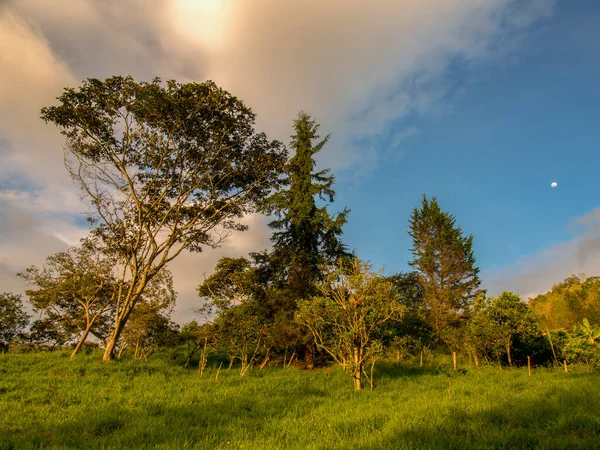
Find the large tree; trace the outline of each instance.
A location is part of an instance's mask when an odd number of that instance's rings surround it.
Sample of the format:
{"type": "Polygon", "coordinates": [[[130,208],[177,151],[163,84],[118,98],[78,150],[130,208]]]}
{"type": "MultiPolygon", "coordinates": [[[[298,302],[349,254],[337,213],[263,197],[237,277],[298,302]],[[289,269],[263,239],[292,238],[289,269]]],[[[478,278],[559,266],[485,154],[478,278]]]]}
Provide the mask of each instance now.
{"type": "Polygon", "coordinates": [[[218,245],[232,230],[244,230],[238,219],[255,210],[256,203],[265,198],[278,183],[287,152],[281,144],[254,130],[255,114],[238,99],[211,82],[182,84],[172,81],[135,82],[131,77],[116,76],[105,80],[89,79],[78,88],[67,88],[58,99],[60,105],[42,108],[42,118],[57,125],[66,137],[66,165],[72,177],[80,186],[92,206],[90,219],[93,234],[102,240],[106,253],[116,255],[119,261],[119,277],[125,289],[118,297],[114,318],[114,327],[108,340],[103,360],[112,359],[121,334],[150,280],[184,250],[197,251],[218,245]]]}
{"type": "Polygon", "coordinates": [[[198,294],[209,299],[208,306],[218,313],[224,311],[232,304],[245,303],[244,308],[250,308],[249,302],[253,302],[252,308],[253,314],[262,314],[260,326],[269,330],[263,341],[267,354],[272,347],[282,351],[305,351],[305,358],[309,366],[313,363],[312,343],[309,334],[299,328],[294,319],[298,301],[317,293],[316,284],[323,278],[322,266],[333,263],[339,258],[350,256],[339,238],[348,213],[346,209],[334,216],[327,210],[327,203],[334,200],[335,193],[332,187],[335,178],[326,170],[316,171],[314,156],[326,144],[328,137],[320,140],[318,133],[319,126],[308,114],[300,113],[295,121],[290,149],[294,154],[287,162],[281,188],[263,203],[263,212],[277,217],[269,225],[274,231],[272,238],[274,250],[250,254],[250,258],[223,258],[218,262],[215,273],[200,286],[198,294]]]}
{"type": "Polygon", "coordinates": [[[327,143],[329,136],[321,140],[318,133],[319,125],[307,114],[301,112],[294,122],[294,133],[291,137],[290,149],[294,154],[287,165],[283,188],[270,197],[266,204],[266,212],[278,216],[269,225],[273,231],[273,256],[276,262],[284,271],[285,283],[297,301],[315,293],[316,283],[322,278],[321,265],[336,261],[339,257],[348,256],[346,248],[340,239],[349,211],[345,209],[337,215],[332,215],[328,210],[326,204],[319,206],[317,202],[333,202],[335,195],[333,188],[334,176],[329,173],[329,169],[315,171],[316,162],[314,157],[327,143]]]}
{"type": "Polygon", "coordinates": [[[473,300],[479,293],[480,282],[473,252],[473,235],[463,236],[461,228],[457,226],[454,216],[449,213],[442,211],[435,197],[429,199],[423,195],[421,207],[414,209],[411,216],[409,233],[413,241],[412,249],[413,259],[409,264],[418,272],[419,281],[424,290],[424,301],[429,319],[439,339],[450,342],[455,334],[455,327],[459,321],[459,316],[469,311],[473,300]]]}

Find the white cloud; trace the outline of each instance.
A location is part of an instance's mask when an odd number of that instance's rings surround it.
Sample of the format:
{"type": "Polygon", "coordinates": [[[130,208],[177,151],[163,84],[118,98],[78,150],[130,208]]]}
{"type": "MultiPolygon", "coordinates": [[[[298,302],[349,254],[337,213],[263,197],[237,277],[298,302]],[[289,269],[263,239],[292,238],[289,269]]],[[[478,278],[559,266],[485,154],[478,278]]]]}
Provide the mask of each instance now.
{"type": "Polygon", "coordinates": [[[395,149],[399,147],[406,141],[411,138],[418,136],[420,132],[417,127],[412,126],[405,129],[399,131],[394,134],[391,139],[390,146],[395,149]]]}

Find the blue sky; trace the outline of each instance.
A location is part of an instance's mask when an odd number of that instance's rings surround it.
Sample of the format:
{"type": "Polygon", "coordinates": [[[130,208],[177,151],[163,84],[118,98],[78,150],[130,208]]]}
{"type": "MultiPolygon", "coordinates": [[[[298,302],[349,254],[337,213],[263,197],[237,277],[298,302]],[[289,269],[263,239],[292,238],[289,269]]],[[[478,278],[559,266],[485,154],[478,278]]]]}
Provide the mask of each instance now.
{"type": "MultiPolygon", "coordinates": [[[[411,127],[418,132],[404,141],[396,150],[401,154],[389,157],[361,184],[341,173],[337,185],[338,205],[347,205],[352,211],[345,233],[347,242],[364,257],[379,265],[385,264],[387,272],[407,270],[411,243],[407,231],[411,209],[419,205],[422,194],[437,197],[444,209],[454,214],[463,230],[474,235],[477,261],[484,273],[509,265],[522,256],[537,253],[553,245],[573,238],[575,231],[569,229],[570,222],[599,206],[598,168],[600,161],[600,3],[593,1],[566,1],[559,4],[554,14],[533,26],[515,52],[477,64],[475,68],[461,60],[454,65],[451,76],[455,85],[447,100],[447,110],[437,117],[410,117],[392,125],[390,134],[411,127]],[[550,188],[551,181],[558,181],[558,187],[550,188]]],[[[384,150],[390,143],[382,140],[376,144],[384,150]]]]}
{"type": "MultiPolygon", "coordinates": [[[[359,255],[391,273],[408,269],[410,241],[406,232],[411,209],[419,205],[423,193],[437,197],[444,209],[454,214],[465,232],[475,235],[475,250],[485,286],[493,293],[506,288],[526,297],[543,291],[572,273],[600,274],[600,201],[596,184],[600,135],[600,2],[591,0],[290,0],[173,0],[101,2],[94,0],[7,0],[0,5],[0,283],[5,291],[23,292],[25,287],[14,274],[32,264],[41,264],[46,256],[74,244],[87,233],[81,214],[87,207],[63,168],[63,137],[39,119],[40,108],[52,104],[65,86],[78,86],[84,78],[129,74],[140,81],[159,77],[187,82],[211,79],[246,102],[257,114],[257,128],[287,143],[294,117],[301,109],[312,115],[333,138],[318,158],[322,167],[331,167],[337,178],[337,200],[331,210],[352,209],[344,239],[359,255]]],[[[175,320],[187,321],[198,302],[195,288],[221,256],[238,256],[269,247],[268,219],[256,215],[245,218],[250,231],[232,236],[223,247],[179,256],[171,266],[179,295],[175,320]]]]}

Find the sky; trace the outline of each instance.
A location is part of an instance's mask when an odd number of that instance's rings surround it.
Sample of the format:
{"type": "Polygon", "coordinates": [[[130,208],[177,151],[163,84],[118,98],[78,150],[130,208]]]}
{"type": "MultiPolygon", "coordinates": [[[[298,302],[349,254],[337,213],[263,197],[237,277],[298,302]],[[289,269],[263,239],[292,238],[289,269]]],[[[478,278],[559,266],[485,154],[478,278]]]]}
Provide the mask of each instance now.
{"type": "MultiPolygon", "coordinates": [[[[452,213],[465,233],[472,235],[483,285],[491,295],[510,289],[526,298],[543,292],[571,274],[600,275],[600,201],[597,172],[600,161],[600,2],[594,0],[256,0],[4,0],[0,6],[0,291],[23,292],[25,287],[15,273],[77,243],[87,232],[82,212],[88,208],[63,168],[63,140],[57,130],[39,120],[41,107],[54,104],[64,87],[77,87],[85,78],[129,74],[139,81],[158,77],[186,82],[212,80],[241,99],[257,113],[257,129],[288,143],[293,119],[301,109],[312,115],[331,139],[318,158],[319,168],[330,167],[336,177],[337,198],[330,211],[351,210],[343,240],[363,258],[390,273],[409,270],[411,240],[407,233],[409,216],[424,194],[437,197],[443,209],[452,213]]],[[[179,322],[189,321],[200,302],[194,291],[221,256],[242,256],[270,245],[266,218],[256,215],[245,218],[250,230],[233,236],[221,248],[196,254],[182,254],[171,266],[179,295],[174,317],[179,322]]]]}

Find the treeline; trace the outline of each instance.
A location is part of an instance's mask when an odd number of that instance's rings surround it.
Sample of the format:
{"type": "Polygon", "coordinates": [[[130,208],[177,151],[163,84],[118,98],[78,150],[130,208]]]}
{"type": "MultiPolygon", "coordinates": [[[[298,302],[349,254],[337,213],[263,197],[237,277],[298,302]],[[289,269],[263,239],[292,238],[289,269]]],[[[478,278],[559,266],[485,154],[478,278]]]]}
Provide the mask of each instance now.
{"type": "Polygon", "coordinates": [[[241,101],[212,83],[136,82],[129,77],[113,77],[103,81],[89,78],[78,89],[65,89],[57,105],[42,109],[42,119],[58,126],[66,138],[66,168],[91,204],[90,234],[77,247],[49,256],[42,267],[31,267],[19,274],[28,284],[27,297],[37,319],[31,322],[18,295],[0,295],[0,340],[4,349],[49,349],[72,345],[72,357],[87,345],[103,347],[105,361],[126,355],[143,360],[162,347],[185,353],[185,364],[197,363],[202,373],[212,354],[224,358],[229,366],[239,365],[241,376],[255,366],[303,364],[307,369],[333,360],[351,375],[357,389],[372,381],[375,362],[382,357],[425,359],[437,353],[468,355],[474,366],[489,363],[512,366],[526,364],[528,357],[536,364],[585,364],[588,370],[599,366],[600,317],[600,278],[570,278],[527,303],[509,291],[490,298],[480,287],[471,234],[466,237],[453,216],[442,210],[436,199],[424,196],[421,204],[413,210],[408,227],[413,242],[411,272],[386,276],[352,253],[340,238],[350,211],[331,213],[328,208],[335,198],[334,177],[326,170],[317,171],[314,157],[329,140],[318,135],[319,126],[308,114],[300,113],[294,122],[292,138],[288,147],[254,130],[254,114],[241,101]],[[198,283],[200,318],[180,327],[169,318],[176,298],[168,263],[185,250],[198,252],[218,246],[232,230],[244,230],[240,219],[251,212],[271,216],[272,249],[219,260],[212,275],[198,283]]]}

